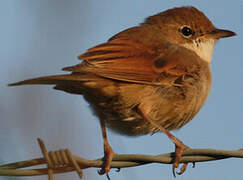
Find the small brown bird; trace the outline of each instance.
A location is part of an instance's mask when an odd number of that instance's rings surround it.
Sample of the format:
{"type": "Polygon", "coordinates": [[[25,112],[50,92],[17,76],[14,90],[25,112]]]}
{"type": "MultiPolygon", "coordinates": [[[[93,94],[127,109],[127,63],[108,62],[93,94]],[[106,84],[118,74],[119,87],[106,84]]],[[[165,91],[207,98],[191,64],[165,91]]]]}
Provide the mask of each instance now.
{"type": "MultiPolygon", "coordinates": [[[[188,147],[170,133],[169,131],[180,128],[190,121],[202,107],[209,94],[211,83],[210,63],[212,56],[214,46],[219,38],[234,36],[234,32],[220,29],[216,29],[209,19],[200,11],[193,7],[182,7],[168,10],[147,18],[143,23],[138,26],[130,28],[119,33],[112,37],[105,43],[96,46],[77,57],[83,61],[79,64],[71,67],[67,67],[62,70],[72,72],[64,75],[58,75],[35,78],[11,84],[10,86],[36,84],[51,84],[55,85],[54,89],[65,91],[74,94],[81,94],[91,105],[100,121],[104,142],[105,164],[99,173],[108,175],[114,152],[108,142],[106,134],[106,125],[118,133],[131,136],[141,135],[161,131],[167,135],[175,145],[175,156],[173,166],[173,172],[179,165],[182,153],[188,147]]],[[[187,164],[184,164],[178,174],[182,174],[186,169],[187,164]]]]}

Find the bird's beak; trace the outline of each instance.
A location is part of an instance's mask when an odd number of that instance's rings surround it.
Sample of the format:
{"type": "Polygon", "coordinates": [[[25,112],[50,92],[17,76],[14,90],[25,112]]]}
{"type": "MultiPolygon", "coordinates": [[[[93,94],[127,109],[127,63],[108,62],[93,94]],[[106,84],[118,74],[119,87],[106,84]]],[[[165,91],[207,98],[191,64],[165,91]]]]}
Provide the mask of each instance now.
{"type": "Polygon", "coordinates": [[[228,30],[218,29],[216,29],[212,31],[205,34],[204,36],[206,36],[206,38],[218,39],[223,38],[234,36],[236,35],[236,33],[228,30]]]}

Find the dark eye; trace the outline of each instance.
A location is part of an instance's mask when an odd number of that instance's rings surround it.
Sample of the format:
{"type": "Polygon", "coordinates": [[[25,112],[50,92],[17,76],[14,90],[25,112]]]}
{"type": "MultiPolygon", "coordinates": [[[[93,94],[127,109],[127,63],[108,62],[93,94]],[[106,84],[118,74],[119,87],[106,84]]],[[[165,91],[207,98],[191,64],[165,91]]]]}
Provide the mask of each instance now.
{"type": "Polygon", "coordinates": [[[185,26],[181,28],[181,32],[184,36],[188,37],[192,35],[193,33],[192,29],[186,26],[185,26]]]}

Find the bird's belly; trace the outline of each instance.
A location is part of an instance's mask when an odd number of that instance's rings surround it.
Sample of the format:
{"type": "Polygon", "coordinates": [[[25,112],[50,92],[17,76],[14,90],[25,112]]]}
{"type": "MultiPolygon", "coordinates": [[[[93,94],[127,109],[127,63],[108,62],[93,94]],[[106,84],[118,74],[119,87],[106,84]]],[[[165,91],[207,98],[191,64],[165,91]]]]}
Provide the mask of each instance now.
{"type": "Polygon", "coordinates": [[[152,120],[159,122],[159,124],[169,130],[177,129],[183,126],[193,118],[203,105],[208,93],[206,92],[200,92],[203,90],[197,87],[187,88],[182,89],[178,87],[161,88],[145,85],[130,85],[121,87],[119,96],[113,97],[104,97],[97,101],[97,98],[93,101],[88,100],[93,108],[96,114],[100,119],[104,119],[109,128],[116,132],[130,136],[140,135],[158,132],[159,130],[146,120],[141,117],[138,110],[140,104],[144,104],[145,108],[152,120]]]}

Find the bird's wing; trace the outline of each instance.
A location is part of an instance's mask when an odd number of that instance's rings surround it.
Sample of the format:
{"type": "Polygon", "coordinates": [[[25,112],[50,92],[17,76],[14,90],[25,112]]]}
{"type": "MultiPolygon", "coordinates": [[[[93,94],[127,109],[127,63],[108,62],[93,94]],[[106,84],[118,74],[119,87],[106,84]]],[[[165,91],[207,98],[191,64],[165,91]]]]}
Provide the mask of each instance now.
{"type": "Polygon", "coordinates": [[[85,60],[83,62],[75,66],[63,68],[64,71],[70,71],[74,73],[83,72],[90,72],[100,76],[112,79],[117,80],[128,82],[148,84],[159,85],[171,84],[179,78],[183,77],[184,75],[193,71],[197,68],[196,60],[191,59],[200,59],[197,55],[191,51],[181,47],[167,43],[161,45],[155,48],[143,45],[143,44],[129,40],[123,39],[115,39],[94,47],[90,49],[85,53],[80,55],[79,59],[85,60]]]}

